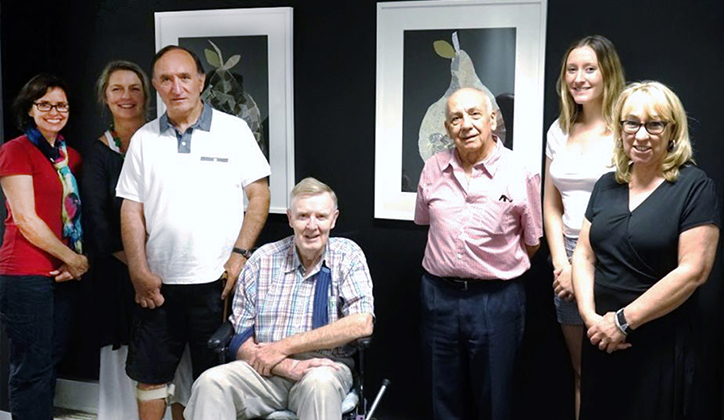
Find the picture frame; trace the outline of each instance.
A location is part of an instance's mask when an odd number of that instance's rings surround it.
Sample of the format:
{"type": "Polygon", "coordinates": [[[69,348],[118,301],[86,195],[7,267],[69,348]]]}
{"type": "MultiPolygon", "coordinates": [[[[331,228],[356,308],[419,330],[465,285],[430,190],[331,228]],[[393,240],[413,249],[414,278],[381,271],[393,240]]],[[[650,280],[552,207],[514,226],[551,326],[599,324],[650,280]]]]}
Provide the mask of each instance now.
{"type": "MultiPolygon", "coordinates": [[[[248,122],[271,166],[269,185],[271,195],[270,212],[284,214],[288,207],[288,194],[295,184],[293,88],[293,9],[289,7],[273,7],[269,8],[255,8],[160,12],[155,13],[155,42],[157,51],[168,45],[180,45],[190,49],[198,55],[205,67],[210,66],[213,72],[207,72],[207,80],[203,98],[217,108],[215,100],[227,107],[223,111],[239,116],[248,122]]],[[[159,96],[157,100],[157,113],[160,117],[166,110],[159,96]]]]}
{"type": "MultiPolygon", "coordinates": [[[[514,150],[533,171],[541,171],[542,156],[546,18],[547,0],[435,0],[431,1],[377,2],[377,38],[375,164],[375,219],[413,220],[417,185],[425,154],[431,155],[436,149],[426,150],[428,139],[423,133],[425,128],[432,125],[444,135],[444,108],[446,100],[443,94],[458,82],[465,88],[467,84],[457,80],[451,64],[444,62],[443,67],[437,61],[456,56],[461,70],[463,61],[458,53],[473,44],[476,49],[468,54],[476,68],[471,72],[477,76],[482,72],[487,72],[486,77],[478,77],[485,87],[493,78],[496,85],[513,87],[513,91],[499,96],[510,103],[508,132],[514,150]],[[433,99],[427,90],[437,89],[437,94],[433,99]],[[502,62],[510,71],[497,68],[502,62]]],[[[507,113],[501,104],[500,115],[507,113]]],[[[499,95],[491,88],[488,93],[499,95]]]]}

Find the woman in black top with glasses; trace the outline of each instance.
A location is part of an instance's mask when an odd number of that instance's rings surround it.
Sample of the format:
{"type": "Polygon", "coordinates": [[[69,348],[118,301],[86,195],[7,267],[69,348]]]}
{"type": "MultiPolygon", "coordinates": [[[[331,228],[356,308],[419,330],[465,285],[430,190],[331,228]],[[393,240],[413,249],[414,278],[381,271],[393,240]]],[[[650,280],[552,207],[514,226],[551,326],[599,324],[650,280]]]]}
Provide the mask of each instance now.
{"type": "Polygon", "coordinates": [[[633,83],[622,92],[614,111],[615,172],[604,175],[594,186],[573,260],[573,279],[576,300],[587,329],[587,338],[582,350],[581,420],[602,419],[662,420],[694,418],[698,345],[700,341],[696,336],[699,320],[693,295],[708,278],[716,253],[720,223],[714,184],[693,162],[685,112],[677,96],[665,86],[656,82],[633,83]]]}

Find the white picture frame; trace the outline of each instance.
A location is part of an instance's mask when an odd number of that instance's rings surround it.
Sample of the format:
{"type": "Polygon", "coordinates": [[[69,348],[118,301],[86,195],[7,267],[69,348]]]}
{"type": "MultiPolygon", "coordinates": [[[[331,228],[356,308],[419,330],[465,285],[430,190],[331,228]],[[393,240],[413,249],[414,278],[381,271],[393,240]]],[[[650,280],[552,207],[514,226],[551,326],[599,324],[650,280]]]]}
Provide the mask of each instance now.
{"type": "Polygon", "coordinates": [[[432,1],[386,2],[377,3],[377,31],[375,183],[375,218],[399,220],[413,220],[416,193],[402,190],[403,90],[404,31],[431,30],[460,30],[484,28],[515,28],[514,127],[515,138],[513,148],[531,169],[540,171],[542,158],[546,17],[547,5],[546,0],[436,0],[432,1]]]}
{"type": "MultiPolygon", "coordinates": [[[[269,182],[271,195],[270,212],[284,214],[288,207],[288,194],[295,184],[293,88],[293,12],[291,7],[275,7],[271,8],[259,8],[204,10],[155,13],[155,33],[156,51],[168,45],[179,45],[179,39],[194,38],[265,36],[267,45],[268,91],[268,157],[271,168],[271,174],[269,182]]],[[[160,117],[166,110],[159,96],[157,100],[157,113],[160,117]]],[[[204,62],[204,54],[194,50],[204,62]]]]}

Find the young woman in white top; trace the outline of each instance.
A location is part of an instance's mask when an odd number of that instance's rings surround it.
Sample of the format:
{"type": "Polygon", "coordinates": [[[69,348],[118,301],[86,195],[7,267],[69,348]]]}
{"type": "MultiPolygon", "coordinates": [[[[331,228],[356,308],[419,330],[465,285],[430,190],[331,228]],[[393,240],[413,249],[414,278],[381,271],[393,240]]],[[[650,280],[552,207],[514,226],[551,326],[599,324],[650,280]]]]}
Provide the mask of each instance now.
{"type": "Polygon", "coordinates": [[[561,325],[575,375],[575,406],[577,419],[580,405],[580,365],[583,330],[583,323],[577,309],[572,288],[570,258],[573,253],[591,192],[595,183],[601,175],[613,169],[612,158],[614,143],[612,129],[614,122],[612,118],[613,106],[625,83],[621,64],[613,44],[603,36],[593,34],[576,42],[566,51],[557,83],[557,90],[560,100],[560,115],[547,132],[544,196],[544,225],[554,270],[554,297],[558,321],[561,325]]]}

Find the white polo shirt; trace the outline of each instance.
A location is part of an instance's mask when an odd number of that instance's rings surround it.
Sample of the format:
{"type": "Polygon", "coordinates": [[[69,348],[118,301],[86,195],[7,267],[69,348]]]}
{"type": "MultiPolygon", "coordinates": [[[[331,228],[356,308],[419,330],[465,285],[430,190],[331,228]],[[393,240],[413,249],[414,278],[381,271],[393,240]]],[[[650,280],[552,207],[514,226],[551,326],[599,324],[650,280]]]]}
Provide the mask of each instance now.
{"type": "Polygon", "coordinates": [[[253,182],[270,175],[269,164],[259,148],[251,131],[243,120],[216,110],[209,113],[210,107],[206,104],[202,116],[210,117],[210,128],[197,127],[191,132],[190,151],[186,143],[183,149],[174,129],[170,127],[160,133],[160,118],[150,122],[137,131],[133,136],[116,189],[116,196],[143,204],[147,235],[146,254],[150,270],[160,276],[165,284],[199,284],[217,280],[221,275],[241,228],[244,215],[243,188],[253,182]]]}

